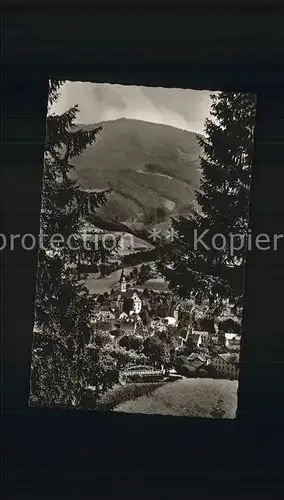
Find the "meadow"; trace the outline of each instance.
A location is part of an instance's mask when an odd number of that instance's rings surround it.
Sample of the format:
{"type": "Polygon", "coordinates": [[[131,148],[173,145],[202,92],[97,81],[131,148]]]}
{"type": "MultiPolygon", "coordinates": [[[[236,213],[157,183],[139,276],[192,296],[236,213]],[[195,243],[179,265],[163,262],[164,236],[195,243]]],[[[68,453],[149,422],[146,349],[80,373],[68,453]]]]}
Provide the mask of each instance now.
{"type": "Polygon", "coordinates": [[[226,418],[231,419],[235,418],[237,406],[237,394],[238,382],[236,381],[211,379],[185,379],[172,382],[163,385],[150,391],[150,393],[119,403],[114,409],[114,411],[130,413],[135,413],[153,415],[162,415],[181,416],[201,418],[226,418]]]}

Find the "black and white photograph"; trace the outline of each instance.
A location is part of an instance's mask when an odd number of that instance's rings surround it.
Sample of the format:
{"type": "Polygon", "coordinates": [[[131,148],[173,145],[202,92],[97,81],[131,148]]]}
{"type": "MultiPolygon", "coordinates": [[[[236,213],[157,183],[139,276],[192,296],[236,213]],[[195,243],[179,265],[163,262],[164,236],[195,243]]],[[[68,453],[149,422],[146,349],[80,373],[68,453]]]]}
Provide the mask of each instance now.
{"type": "Polygon", "coordinates": [[[53,81],[49,85],[42,187],[37,279],[36,289],[29,405],[37,407],[119,412],[136,414],[231,419],[236,417],[242,333],[243,298],[246,256],[253,244],[248,221],[256,103],[256,94],[250,93],[121,85],[108,83],[53,81]]]}

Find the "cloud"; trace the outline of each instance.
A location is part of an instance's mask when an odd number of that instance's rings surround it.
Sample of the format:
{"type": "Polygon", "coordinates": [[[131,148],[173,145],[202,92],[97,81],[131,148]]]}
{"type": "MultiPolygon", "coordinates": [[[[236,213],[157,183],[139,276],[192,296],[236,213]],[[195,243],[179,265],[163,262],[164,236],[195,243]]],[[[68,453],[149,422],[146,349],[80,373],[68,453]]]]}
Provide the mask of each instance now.
{"type": "Polygon", "coordinates": [[[61,89],[60,99],[52,106],[51,112],[61,113],[78,103],[79,111],[76,122],[88,124],[117,119],[124,117],[165,124],[199,133],[203,131],[205,120],[209,116],[211,103],[210,91],[159,88],[115,85],[109,84],[99,84],[84,82],[66,82],[61,89]]]}

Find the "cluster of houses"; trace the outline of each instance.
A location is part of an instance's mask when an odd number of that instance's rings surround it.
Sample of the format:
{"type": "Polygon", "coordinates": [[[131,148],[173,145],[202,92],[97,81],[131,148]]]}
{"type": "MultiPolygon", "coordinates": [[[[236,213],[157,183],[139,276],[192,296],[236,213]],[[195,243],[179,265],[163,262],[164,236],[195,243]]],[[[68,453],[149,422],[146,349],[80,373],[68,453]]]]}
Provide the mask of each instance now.
{"type": "Polygon", "coordinates": [[[175,349],[178,356],[190,342],[192,348],[190,354],[186,356],[188,365],[192,372],[202,370],[210,371],[223,378],[238,379],[239,369],[240,335],[233,333],[222,333],[222,339],[218,331],[214,334],[204,331],[198,331],[194,330],[190,321],[185,328],[181,328],[179,320],[180,303],[172,309],[170,316],[162,317],[151,317],[146,326],[142,319],[143,307],[145,300],[141,294],[135,290],[130,290],[126,285],[126,280],[122,271],[121,277],[118,285],[112,292],[104,304],[98,304],[94,314],[95,331],[106,331],[111,335],[114,331],[113,340],[116,344],[123,335],[134,335],[142,337],[159,336],[163,332],[169,332],[174,340],[175,349]]]}
{"type": "Polygon", "coordinates": [[[199,373],[201,369],[204,373],[212,375],[212,373],[221,378],[236,380],[238,379],[239,371],[239,354],[224,353],[218,354],[212,357],[211,356],[193,352],[187,358],[190,369],[191,372],[195,372],[199,373]]]}
{"type": "Polygon", "coordinates": [[[239,369],[239,357],[241,336],[233,333],[225,333],[223,337],[223,342],[220,342],[220,338],[219,335],[213,335],[205,331],[195,331],[189,327],[185,336],[180,338],[181,342],[177,349],[178,350],[183,349],[189,339],[192,341],[193,349],[191,353],[187,357],[187,364],[189,367],[191,372],[202,370],[212,375],[213,373],[222,378],[234,379],[238,379],[239,369]],[[220,347],[217,353],[216,351],[216,347],[220,347]]]}
{"type": "Polygon", "coordinates": [[[233,353],[235,354],[227,353],[222,353],[224,354],[219,354],[211,359],[211,365],[219,376],[226,378],[238,379],[239,371],[239,353],[233,353]]]}

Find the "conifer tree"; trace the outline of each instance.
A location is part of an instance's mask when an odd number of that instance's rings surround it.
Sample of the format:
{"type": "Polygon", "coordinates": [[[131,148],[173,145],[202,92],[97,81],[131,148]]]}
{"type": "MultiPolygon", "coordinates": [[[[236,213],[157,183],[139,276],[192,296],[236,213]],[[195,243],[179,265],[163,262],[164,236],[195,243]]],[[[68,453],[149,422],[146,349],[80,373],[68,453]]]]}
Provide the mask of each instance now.
{"type": "Polygon", "coordinates": [[[183,297],[195,296],[195,300],[200,303],[205,299],[218,308],[222,308],[223,298],[228,300],[241,308],[242,302],[245,257],[246,253],[246,236],[248,228],[248,213],[255,110],[255,96],[251,94],[231,93],[220,92],[212,95],[211,119],[207,119],[205,125],[205,136],[197,136],[202,153],[200,160],[201,176],[200,186],[196,193],[196,208],[190,215],[172,220],[172,225],[176,236],[173,244],[158,267],[169,283],[170,287],[183,297]],[[239,248],[232,252],[232,238],[234,234],[234,246],[239,248]],[[222,236],[217,236],[219,232],[222,236]]]}
{"type": "MultiPolygon", "coordinates": [[[[78,255],[84,255],[85,260],[91,253],[92,261],[105,260],[110,252],[101,244],[87,246],[84,242],[83,230],[86,217],[102,204],[106,202],[108,191],[99,193],[82,191],[77,181],[71,179],[70,174],[73,168],[72,159],[80,155],[87,146],[94,143],[99,129],[88,131],[79,130],[74,123],[78,109],[76,105],[61,115],[49,114],[47,118],[42,195],[41,225],[41,242],[39,251],[35,315],[35,321],[38,327],[34,337],[31,384],[31,403],[46,406],[58,405],[79,407],[84,405],[85,390],[88,384],[97,387],[97,395],[109,385],[108,375],[113,368],[111,359],[104,360],[103,354],[99,347],[91,349],[87,348],[92,336],[92,327],[91,322],[93,306],[93,298],[72,267],[78,263],[78,255]]],[[[49,106],[59,97],[59,89],[62,82],[50,83],[49,106]]]]}

